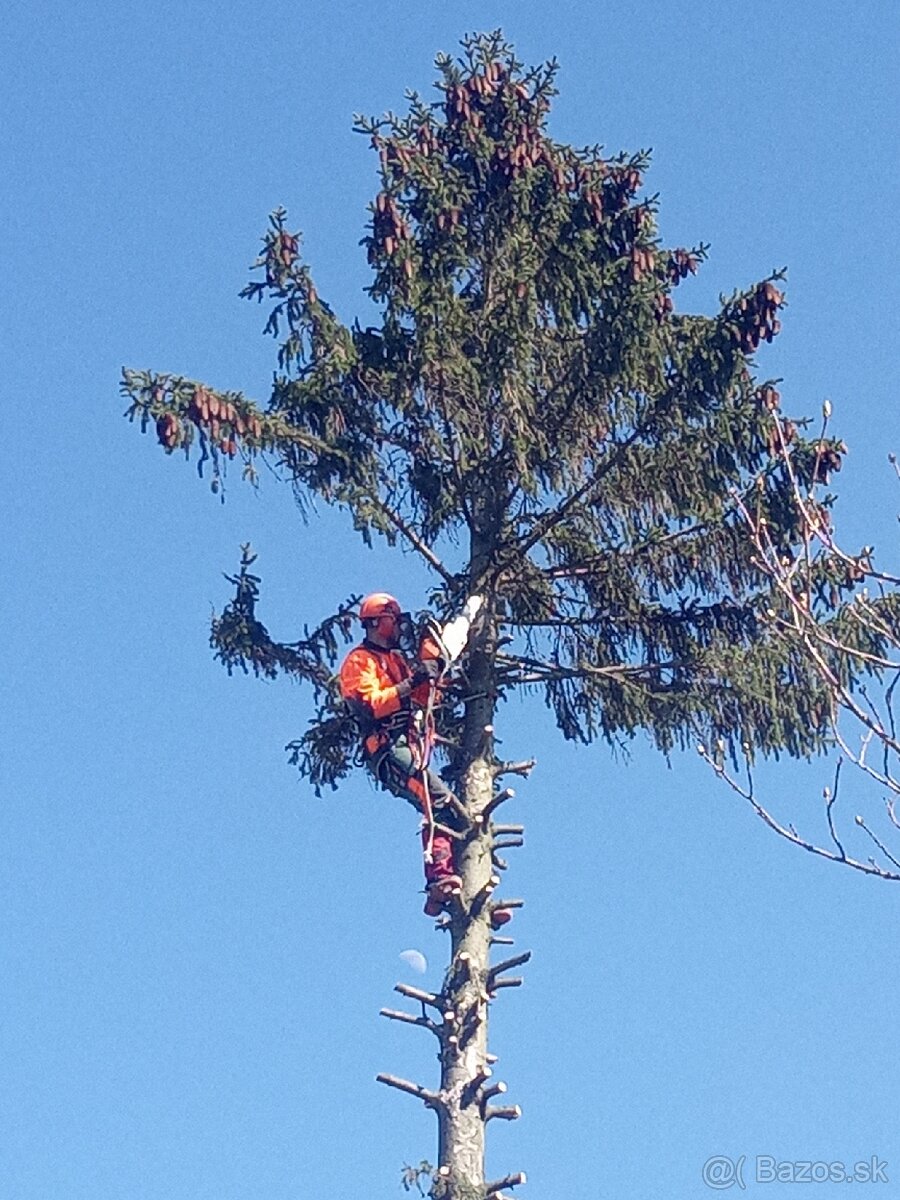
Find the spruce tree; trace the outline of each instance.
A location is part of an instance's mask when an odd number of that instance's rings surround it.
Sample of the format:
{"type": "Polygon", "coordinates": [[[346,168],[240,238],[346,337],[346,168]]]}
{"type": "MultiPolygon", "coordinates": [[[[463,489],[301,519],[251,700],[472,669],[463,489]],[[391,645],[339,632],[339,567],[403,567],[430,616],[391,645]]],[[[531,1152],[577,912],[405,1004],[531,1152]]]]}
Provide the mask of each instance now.
{"type": "MultiPolygon", "coordinates": [[[[464,894],[445,921],[452,949],[440,993],[398,986],[421,1010],[384,1014],[422,1027],[438,1041],[441,1070],[437,1088],[380,1075],[435,1110],[440,1130],[432,1193],[447,1200],[482,1200],[524,1181],[522,1174],[485,1180],[485,1126],[519,1116],[492,1075],[487,1037],[489,1009],[527,953],[491,963],[491,917],[504,864],[498,852],[521,843],[522,827],[499,823],[503,776],[528,774],[532,762],[503,762],[494,751],[500,701],[521,688],[540,691],[565,739],[615,744],[643,732],[663,753],[700,743],[715,764],[783,753],[807,757],[829,741],[829,695],[802,645],[782,635],[788,602],[758,556],[749,511],[781,561],[793,561],[808,542],[809,508],[801,501],[842,464],[843,444],[781,415],[777,383],[758,374],[754,355],[778,334],[784,300],[779,273],[725,297],[713,316],[679,312],[675,302],[679,283],[702,265],[707,247],[666,248],[658,237],[655,200],[643,191],[649,155],[559,144],[547,130],[557,64],[524,68],[499,32],[464,39],[462,57],[439,56],[436,100],[409,93],[408,114],[355,122],[378,155],[380,182],[364,240],[373,277],[367,291],[381,313],[377,326],[346,325],[319,293],[283,210],[273,213],[246,297],[271,305],[265,330],[278,340],[278,369],[267,404],[171,374],[126,370],[123,381],[129,417],[154,430],[167,453],[196,454],[218,491],[237,465],[252,482],[261,456],[279,465],[302,504],[314,497],[344,510],[365,543],[379,537],[415,552],[434,575],[429,607],[444,618],[475,592],[487,598],[459,676],[440,711],[444,769],[466,812],[468,827],[456,847],[464,894]]],[[[313,686],[316,716],[291,748],[293,760],[314,789],[335,786],[352,770],[357,736],[335,690],[335,665],[352,635],[354,597],[291,644],[272,638],[258,617],[259,581],[246,547],[230,603],[212,624],[213,651],[228,669],[299,676],[313,686]]],[[[858,581],[843,559],[825,553],[811,571],[808,612],[823,629],[839,618],[858,581]]],[[[885,636],[875,621],[844,625],[856,653],[847,659],[848,685],[881,654],[885,636]]]]}

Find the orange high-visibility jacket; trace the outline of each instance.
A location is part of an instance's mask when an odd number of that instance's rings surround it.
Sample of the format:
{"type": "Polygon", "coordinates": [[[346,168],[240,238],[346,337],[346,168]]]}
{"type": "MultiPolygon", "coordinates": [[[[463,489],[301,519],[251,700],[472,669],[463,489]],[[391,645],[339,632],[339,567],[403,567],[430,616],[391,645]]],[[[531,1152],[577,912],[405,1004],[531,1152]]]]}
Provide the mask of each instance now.
{"type": "MultiPolygon", "coordinates": [[[[342,696],[362,721],[363,726],[385,722],[398,713],[410,708],[410,703],[423,706],[428,703],[429,687],[427,683],[420,684],[406,699],[399,696],[397,685],[411,675],[411,669],[404,656],[397,650],[384,649],[365,641],[348,654],[341,667],[339,677],[342,696]]],[[[422,646],[421,657],[430,657],[430,647],[422,646]]]]}

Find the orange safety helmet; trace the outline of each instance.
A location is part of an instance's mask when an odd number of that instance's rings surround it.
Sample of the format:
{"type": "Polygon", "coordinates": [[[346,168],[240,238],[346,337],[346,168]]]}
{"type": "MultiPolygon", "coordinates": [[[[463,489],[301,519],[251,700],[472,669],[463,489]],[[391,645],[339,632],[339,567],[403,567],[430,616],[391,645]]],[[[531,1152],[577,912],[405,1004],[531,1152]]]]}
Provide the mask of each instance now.
{"type": "Polygon", "coordinates": [[[401,607],[398,600],[390,594],[382,592],[376,592],[365,597],[360,606],[359,615],[360,621],[376,620],[383,616],[393,616],[397,618],[401,617],[401,607]]]}

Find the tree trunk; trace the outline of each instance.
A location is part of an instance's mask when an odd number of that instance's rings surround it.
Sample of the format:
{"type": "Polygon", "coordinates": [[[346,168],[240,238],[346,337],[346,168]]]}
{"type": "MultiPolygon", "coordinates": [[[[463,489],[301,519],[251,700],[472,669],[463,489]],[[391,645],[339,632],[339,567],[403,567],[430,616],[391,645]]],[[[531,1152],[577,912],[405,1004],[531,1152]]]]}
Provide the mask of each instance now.
{"type": "MultiPolygon", "coordinates": [[[[490,601],[470,643],[466,679],[468,692],[456,791],[469,816],[470,830],[456,845],[455,863],[462,880],[461,895],[446,918],[451,940],[450,961],[441,991],[433,995],[405,985],[397,985],[401,994],[422,1001],[422,1017],[382,1009],[384,1016],[427,1027],[440,1041],[441,1080],[437,1091],[384,1074],[379,1080],[417,1097],[437,1112],[439,1126],[438,1161],[432,1193],[434,1200],[485,1200],[485,1196],[498,1196],[501,1188],[526,1182],[524,1174],[510,1175],[499,1181],[485,1181],[485,1128],[492,1115],[510,1120],[520,1115],[517,1107],[491,1106],[489,1100],[505,1091],[505,1084],[493,1083],[488,1050],[488,1015],[491,990],[504,984],[491,976],[492,912],[499,875],[495,873],[491,813],[498,800],[494,785],[497,775],[494,747],[496,624],[490,601]],[[438,1014],[435,1018],[426,1014],[426,1006],[438,1014]]],[[[478,580],[477,564],[487,565],[489,555],[474,556],[470,579],[478,580]]],[[[531,956],[522,954],[505,965],[517,965],[531,956]]]]}
{"type": "MultiPolygon", "coordinates": [[[[485,1172],[485,1107],[480,1090],[491,1074],[488,1062],[488,978],[491,929],[491,897],[495,884],[492,862],[492,839],[489,820],[484,821],[457,852],[457,866],[463,882],[461,901],[451,916],[451,958],[443,992],[454,1029],[445,1040],[441,1060],[441,1107],[439,1111],[439,1166],[445,1170],[447,1200],[474,1200],[484,1196],[485,1172]]],[[[468,682],[473,694],[467,710],[464,737],[465,766],[460,791],[471,818],[477,820],[492,800],[494,783],[492,723],[495,703],[491,677],[493,632],[487,622],[471,655],[468,682]]]]}
{"type": "MultiPolygon", "coordinates": [[[[459,905],[455,905],[450,918],[451,958],[441,995],[445,1005],[445,1031],[442,1041],[439,1116],[439,1168],[433,1194],[436,1200],[480,1200],[499,1191],[499,1185],[485,1182],[485,1130],[491,1115],[518,1116],[518,1108],[491,1108],[488,1100],[506,1090],[504,1084],[491,1084],[491,1062],[497,1060],[488,1053],[488,1024],[491,983],[492,907],[499,876],[495,873],[491,816],[495,801],[496,763],[493,725],[497,698],[496,677],[497,625],[492,598],[488,594],[482,618],[470,642],[466,678],[470,698],[466,706],[460,765],[459,792],[473,826],[466,841],[457,850],[456,860],[463,887],[459,905]]],[[[473,536],[469,578],[473,591],[479,592],[479,581],[493,564],[495,538],[473,536]]],[[[506,1177],[501,1184],[512,1186],[525,1180],[524,1175],[506,1177]]]]}

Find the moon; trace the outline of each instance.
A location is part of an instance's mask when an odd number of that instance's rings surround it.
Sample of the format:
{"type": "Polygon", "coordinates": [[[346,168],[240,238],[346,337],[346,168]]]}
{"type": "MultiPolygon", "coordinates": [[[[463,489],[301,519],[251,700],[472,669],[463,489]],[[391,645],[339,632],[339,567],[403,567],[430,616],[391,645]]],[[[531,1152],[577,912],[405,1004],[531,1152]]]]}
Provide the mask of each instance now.
{"type": "Polygon", "coordinates": [[[399,958],[411,968],[415,972],[420,975],[425,973],[427,969],[427,961],[424,955],[419,951],[415,949],[408,949],[403,951],[399,954],[399,958]]]}

